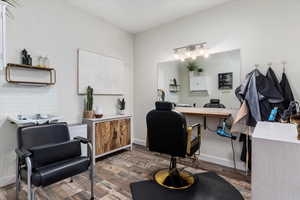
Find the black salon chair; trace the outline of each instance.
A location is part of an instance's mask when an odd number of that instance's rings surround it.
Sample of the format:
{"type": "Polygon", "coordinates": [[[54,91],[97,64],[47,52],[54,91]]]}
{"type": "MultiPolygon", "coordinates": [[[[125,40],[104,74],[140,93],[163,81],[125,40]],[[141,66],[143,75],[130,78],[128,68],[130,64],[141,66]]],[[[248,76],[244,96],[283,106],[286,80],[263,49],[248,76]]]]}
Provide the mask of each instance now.
{"type": "Polygon", "coordinates": [[[27,183],[28,191],[27,196],[29,200],[35,200],[35,190],[40,187],[44,187],[67,178],[71,178],[74,176],[86,171],[90,168],[91,192],[91,199],[94,199],[94,185],[93,177],[94,171],[93,167],[92,146],[90,142],[85,138],[79,137],[74,138],[74,140],[70,140],[70,137],[68,127],[66,123],[57,123],[55,124],[49,124],[33,126],[30,126],[18,128],[17,136],[18,142],[18,147],[16,150],[17,155],[16,186],[16,194],[17,200],[19,195],[21,180],[27,183]],[[88,156],[81,156],[81,143],[89,145],[88,156]]]}
{"type": "Polygon", "coordinates": [[[147,125],[147,144],[150,151],[166,154],[171,156],[171,159],[169,169],[164,169],[157,171],[154,175],[154,180],[159,184],[164,187],[171,189],[187,189],[195,183],[195,177],[191,174],[187,172],[179,170],[176,165],[176,158],[179,157],[193,156],[200,149],[201,139],[201,125],[199,124],[194,125],[188,128],[185,117],[180,113],[173,110],[173,104],[169,102],[155,102],[156,109],[149,112],[146,117],[147,125]],[[197,128],[197,135],[193,138],[192,132],[193,128],[197,128]]]}
{"type": "Polygon", "coordinates": [[[224,108],[226,107],[222,104],[221,104],[219,99],[212,99],[209,101],[211,102],[206,104],[202,107],[207,108],[224,108]]]}

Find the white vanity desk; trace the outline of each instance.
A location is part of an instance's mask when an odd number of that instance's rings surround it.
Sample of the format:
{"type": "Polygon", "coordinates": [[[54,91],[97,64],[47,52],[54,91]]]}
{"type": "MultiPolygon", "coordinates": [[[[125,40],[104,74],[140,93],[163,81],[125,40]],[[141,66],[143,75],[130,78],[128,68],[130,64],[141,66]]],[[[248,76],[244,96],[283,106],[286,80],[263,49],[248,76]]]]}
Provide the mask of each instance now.
{"type": "Polygon", "coordinates": [[[259,122],[256,127],[252,137],[253,152],[252,153],[252,199],[255,200],[299,200],[300,196],[300,142],[297,138],[297,130],[296,125],[266,122],[259,122]]]}

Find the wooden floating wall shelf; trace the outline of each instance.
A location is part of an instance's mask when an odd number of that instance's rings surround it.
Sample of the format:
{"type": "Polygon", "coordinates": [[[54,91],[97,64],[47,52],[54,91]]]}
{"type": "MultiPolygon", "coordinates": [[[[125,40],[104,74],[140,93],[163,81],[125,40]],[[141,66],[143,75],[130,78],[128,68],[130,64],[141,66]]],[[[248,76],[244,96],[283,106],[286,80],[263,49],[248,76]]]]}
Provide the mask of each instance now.
{"type": "Polygon", "coordinates": [[[25,85],[44,86],[54,85],[56,82],[56,70],[53,68],[45,68],[28,65],[17,64],[9,63],[6,68],[6,81],[9,83],[25,85]],[[49,82],[43,82],[27,81],[13,80],[11,77],[11,72],[13,68],[17,68],[27,70],[44,71],[48,71],[49,73],[49,82]]]}

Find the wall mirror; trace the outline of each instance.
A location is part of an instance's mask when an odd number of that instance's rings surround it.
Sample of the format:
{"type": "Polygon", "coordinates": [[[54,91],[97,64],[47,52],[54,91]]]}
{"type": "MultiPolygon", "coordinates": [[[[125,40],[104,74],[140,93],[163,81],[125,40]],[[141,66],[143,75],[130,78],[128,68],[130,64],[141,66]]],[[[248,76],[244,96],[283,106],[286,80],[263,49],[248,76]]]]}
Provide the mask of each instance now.
{"type": "Polygon", "coordinates": [[[202,107],[212,99],[219,99],[221,104],[222,104],[229,109],[235,109],[239,108],[240,104],[235,95],[235,89],[240,85],[241,77],[241,63],[240,50],[229,51],[213,54],[208,58],[200,57],[194,60],[190,60],[182,61],[178,60],[174,61],[162,62],[158,64],[158,95],[160,99],[164,93],[165,101],[175,102],[177,106],[198,107],[202,107]]]}

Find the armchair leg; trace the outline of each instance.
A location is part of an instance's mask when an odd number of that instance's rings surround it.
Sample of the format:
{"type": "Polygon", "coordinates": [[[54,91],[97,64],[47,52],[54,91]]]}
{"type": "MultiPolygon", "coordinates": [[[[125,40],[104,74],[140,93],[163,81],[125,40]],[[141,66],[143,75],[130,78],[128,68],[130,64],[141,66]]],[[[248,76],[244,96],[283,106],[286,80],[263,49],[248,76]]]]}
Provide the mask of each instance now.
{"type": "Polygon", "coordinates": [[[29,157],[26,158],[27,172],[27,185],[28,189],[27,194],[27,199],[29,200],[33,200],[32,197],[33,192],[32,191],[31,179],[32,173],[32,168],[31,161],[29,157]]]}
{"type": "Polygon", "coordinates": [[[36,192],[37,188],[33,188],[35,189],[32,189],[32,200],[36,200],[36,192]]]}
{"type": "Polygon", "coordinates": [[[32,200],[32,188],[30,178],[28,178],[27,185],[28,190],[27,188],[28,191],[27,192],[27,200],[32,200]]]}
{"type": "Polygon", "coordinates": [[[91,163],[90,170],[90,175],[91,189],[91,200],[94,200],[94,167],[93,163],[91,163]]]}
{"type": "Polygon", "coordinates": [[[20,187],[20,183],[19,168],[19,158],[17,158],[16,161],[16,200],[20,199],[19,198],[20,187]]]}

